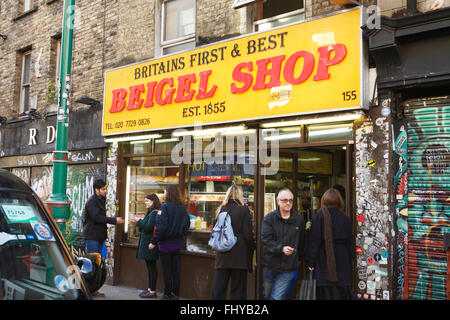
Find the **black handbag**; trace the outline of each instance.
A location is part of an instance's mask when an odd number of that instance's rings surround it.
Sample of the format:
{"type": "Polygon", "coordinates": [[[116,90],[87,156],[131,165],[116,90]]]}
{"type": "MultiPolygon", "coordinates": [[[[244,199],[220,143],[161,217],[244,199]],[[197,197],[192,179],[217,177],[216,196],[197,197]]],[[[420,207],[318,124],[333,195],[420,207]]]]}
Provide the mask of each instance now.
{"type": "Polygon", "coordinates": [[[316,280],[312,278],[314,277],[312,275],[312,270],[311,272],[310,270],[308,279],[304,280],[301,281],[300,287],[298,295],[298,300],[316,300],[316,280]]]}

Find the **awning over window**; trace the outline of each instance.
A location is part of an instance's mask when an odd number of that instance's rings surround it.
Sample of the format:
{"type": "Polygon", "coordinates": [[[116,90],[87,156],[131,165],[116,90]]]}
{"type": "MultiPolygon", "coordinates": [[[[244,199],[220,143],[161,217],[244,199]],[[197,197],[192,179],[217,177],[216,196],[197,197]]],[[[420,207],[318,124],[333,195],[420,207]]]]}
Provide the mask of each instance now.
{"type": "Polygon", "coordinates": [[[233,9],[236,9],[253,4],[255,3],[265,1],[263,0],[235,0],[232,6],[233,9]]]}

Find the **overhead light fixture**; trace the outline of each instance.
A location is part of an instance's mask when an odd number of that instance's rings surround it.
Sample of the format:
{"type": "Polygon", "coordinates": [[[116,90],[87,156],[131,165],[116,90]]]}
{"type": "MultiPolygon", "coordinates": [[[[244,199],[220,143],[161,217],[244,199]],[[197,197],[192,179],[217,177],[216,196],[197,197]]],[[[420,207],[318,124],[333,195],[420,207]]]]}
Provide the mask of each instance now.
{"type": "Polygon", "coordinates": [[[353,128],[351,127],[343,127],[341,128],[336,128],[321,130],[317,130],[311,131],[309,132],[309,136],[328,135],[344,133],[347,133],[353,130],[353,128]]]}
{"type": "Polygon", "coordinates": [[[218,128],[214,128],[202,130],[192,130],[174,131],[171,135],[175,137],[188,136],[190,135],[195,136],[213,136],[218,133],[220,133],[223,135],[227,133],[232,134],[234,131],[234,133],[241,132],[247,129],[248,128],[244,125],[240,125],[238,126],[226,127],[218,128]]]}
{"type": "Polygon", "coordinates": [[[159,134],[148,134],[150,135],[131,136],[115,138],[106,138],[104,139],[105,143],[123,142],[134,141],[138,141],[154,139],[160,138],[163,135],[159,134]]]}
{"type": "Polygon", "coordinates": [[[155,140],[155,143],[158,144],[163,143],[174,142],[178,142],[179,140],[179,138],[167,138],[163,139],[159,139],[155,140]]]}
{"type": "Polygon", "coordinates": [[[284,140],[289,139],[300,138],[301,134],[300,132],[295,132],[297,133],[291,133],[287,134],[277,135],[265,137],[264,138],[265,141],[269,141],[284,140]]]}
{"type": "Polygon", "coordinates": [[[266,128],[293,126],[306,125],[311,124],[331,122],[337,122],[355,120],[363,117],[365,113],[359,112],[358,113],[344,114],[332,116],[315,118],[304,119],[300,119],[288,121],[284,121],[270,122],[261,124],[261,127],[266,128]]]}
{"type": "Polygon", "coordinates": [[[151,139],[147,139],[143,140],[140,140],[130,141],[130,144],[143,144],[147,143],[151,141],[151,139]]]}

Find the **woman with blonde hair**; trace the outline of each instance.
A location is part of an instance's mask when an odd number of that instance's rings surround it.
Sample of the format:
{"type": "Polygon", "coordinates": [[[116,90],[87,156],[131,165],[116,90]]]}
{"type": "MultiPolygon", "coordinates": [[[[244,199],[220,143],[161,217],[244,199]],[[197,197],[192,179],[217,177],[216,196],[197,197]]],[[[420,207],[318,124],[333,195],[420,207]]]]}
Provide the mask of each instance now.
{"type": "Polygon", "coordinates": [[[344,203],[341,195],[337,189],[328,189],[321,198],[321,208],[313,218],[312,224],[309,236],[309,241],[305,264],[312,273],[316,281],[317,290],[316,291],[318,300],[345,300],[354,299],[351,278],[352,262],[355,252],[351,221],[347,215],[343,213],[344,207],[344,203]]]}
{"type": "Polygon", "coordinates": [[[230,251],[224,252],[216,252],[215,263],[215,272],[212,291],[212,299],[217,300],[225,300],[227,296],[227,288],[231,277],[230,298],[234,300],[247,300],[247,273],[252,271],[252,259],[255,243],[253,236],[253,228],[250,210],[244,204],[242,188],[233,184],[227,191],[225,199],[216,211],[216,217],[221,212],[227,212],[231,219],[231,223],[234,234],[237,238],[237,242],[230,251]]]}

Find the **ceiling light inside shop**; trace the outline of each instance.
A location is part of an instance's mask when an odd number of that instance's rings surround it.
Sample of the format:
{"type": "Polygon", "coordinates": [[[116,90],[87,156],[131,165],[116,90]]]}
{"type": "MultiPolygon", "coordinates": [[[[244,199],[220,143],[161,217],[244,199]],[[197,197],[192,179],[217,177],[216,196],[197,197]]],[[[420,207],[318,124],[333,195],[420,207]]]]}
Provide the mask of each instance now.
{"type": "Polygon", "coordinates": [[[323,130],[319,130],[309,131],[309,136],[328,135],[343,133],[347,133],[353,130],[353,128],[351,127],[345,127],[341,128],[335,128],[323,130]]]}
{"type": "Polygon", "coordinates": [[[143,144],[147,143],[151,141],[151,139],[147,139],[145,140],[140,140],[134,141],[130,141],[130,144],[143,144]]]}
{"type": "Polygon", "coordinates": [[[334,116],[324,117],[305,119],[300,119],[289,121],[282,121],[265,123],[261,124],[261,127],[266,128],[282,127],[289,126],[295,126],[312,124],[319,123],[335,122],[355,120],[363,117],[365,113],[359,112],[358,113],[344,114],[334,116]]]}
{"type": "Polygon", "coordinates": [[[193,135],[194,136],[213,136],[218,133],[221,133],[223,136],[225,133],[240,132],[245,130],[248,128],[244,125],[239,125],[241,126],[226,127],[218,128],[214,128],[202,130],[194,130],[186,131],[188,130],[176,131],[172,132],[172,136],[178,137],[183,136],[193,135]]]}
{"type": "Polygon", "coordinates": [[[296,133],[283,134],[279,135],[264,137],[264,140],[267,141],[284,140],[289,139],[300,138],[301,134],[300,132],[296,132],[296,133]]]}
{"type": "Polygon", "coordinates": [[[167,138],[163,139],[159,139],[155,140],[156,145],[157,144],[162,143],[174,142],[178,142],[179,140],[179,138],[167,138]]]}
{"type": "MultiPolygon", "coordinates": [[[[133,136],[114,138],[105,138],[105,143],[123,142],[134,141],[140,141],[154,139],[160,138],[163,135],[159,134],[151,134],[149,135],[133,136]]],[[[137,142],[140,143],[142,142],[137,142]]]]}

